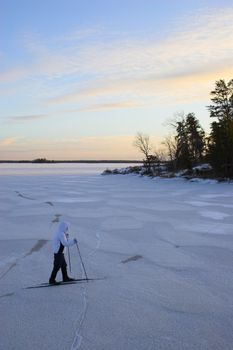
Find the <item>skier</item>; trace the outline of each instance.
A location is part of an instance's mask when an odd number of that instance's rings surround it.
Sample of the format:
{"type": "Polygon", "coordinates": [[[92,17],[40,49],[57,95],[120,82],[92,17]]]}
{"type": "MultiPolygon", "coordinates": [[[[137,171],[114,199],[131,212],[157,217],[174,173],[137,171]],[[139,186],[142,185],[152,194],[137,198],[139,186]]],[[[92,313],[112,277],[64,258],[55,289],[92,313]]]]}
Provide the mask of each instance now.
{"type": "Polygon", "coordinates": [[[56,280],[56,276],[59,270],[60,269],[61,269],[63,280],[63,282],[72,281],[74,281],[74,279],[69,277],[67,273],[67,264],[64,255],[64,248],[67,247],[77,244],[77,239],[75,238],[71,240],[68,240],[68,224],[65,222],[61,222],[59,225],[58,229],[55,233],[53,238],[52,245],[54,256],[54,262],[53,269],[51,275],[49,279],[49,284],[57,284],[56,280]]]}

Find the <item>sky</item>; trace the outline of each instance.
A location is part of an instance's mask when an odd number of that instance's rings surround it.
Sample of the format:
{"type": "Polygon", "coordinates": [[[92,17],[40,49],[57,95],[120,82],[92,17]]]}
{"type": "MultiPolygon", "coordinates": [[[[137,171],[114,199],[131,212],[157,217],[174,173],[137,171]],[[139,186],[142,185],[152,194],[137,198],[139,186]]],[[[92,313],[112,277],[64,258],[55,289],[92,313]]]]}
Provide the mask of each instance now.
{"type": "Polygon", "coordinates": [[[214,89],[215,82],[220,79],[228,81],[233,78],[233,2],[225,0],[218,1],[188,0],[49,0],[43,1],[19,0],[0,0],[0,160],[29,160],[40,158],[59,160],[108,159],[141,159],[142,155],[132,144],[138,132],[150,135],[155,149],[160,150],[163,139],[172,131],[168,123],[178,113],[195,113],[205,131],[209,131],[211,121],[207,107],[210,103],[210,91],[214,89]]]}

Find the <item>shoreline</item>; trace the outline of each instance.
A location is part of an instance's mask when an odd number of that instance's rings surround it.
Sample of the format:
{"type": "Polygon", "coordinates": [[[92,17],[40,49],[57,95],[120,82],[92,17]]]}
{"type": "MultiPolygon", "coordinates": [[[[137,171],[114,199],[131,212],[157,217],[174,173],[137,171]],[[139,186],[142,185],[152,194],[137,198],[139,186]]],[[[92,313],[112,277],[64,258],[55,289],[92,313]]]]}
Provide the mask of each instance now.
{"type": "Polygon", "coordinates": [[[170,179],[179,178],[192,182],[200,181],[203,180],[221,182],[227,182],[229,183],[233,181],[231,178],[222,178],[217,176],[212,172],[212,168],[207,163],[194,167],[191,169],[185,169],[177,171],[171,171],[167,170],[165,166],[158,167],[149,171],[144,165],[129,166],[125,168],[105,169],[102,175],[106,176],[107,175],[125,175],[134,174],[140,176],[144,176],[152,178],[170,179]]]}

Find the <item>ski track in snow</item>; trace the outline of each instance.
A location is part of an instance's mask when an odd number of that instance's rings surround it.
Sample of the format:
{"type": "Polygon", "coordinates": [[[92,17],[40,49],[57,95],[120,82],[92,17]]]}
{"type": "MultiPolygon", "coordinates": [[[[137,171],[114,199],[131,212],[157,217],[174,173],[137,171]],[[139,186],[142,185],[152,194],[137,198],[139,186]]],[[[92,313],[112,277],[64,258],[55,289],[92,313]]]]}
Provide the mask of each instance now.
{"type": "MultiPolygon", "coordinates": [[[[70,348],[70,350],[78,350],[80,347],[82,343],[83,337],[81,333],[82,333],[82,329],[84,322],[85,321],[88,308],[88,301],[87,288],[86,284],[84,284],[80,287],[82,288],[83,308],[81,315],[78,321],[77,322],[77,326],[74,337],[73,342],[70,348]]],[[[89,257],[94,255],[96,253],[100,246],[101,240],[100,235],[101,234],[97,233],[95,235],[97,240],[95,248],[88,254],[89,257]]],[[[82,271],[82,278],[86,278],[84,271],[82,271]]]]}
{"type": "Polygon", "coordinates": [[[80,348],[82,341],[83,338],[81,334],[83,324],[85,320],[87,312],[88,306],[88,300],[87,293],[87,289],[85,285],[82,285],[82,291],[83,305],[83,309],[81,313],[80,319],[79,319],[72,345],[71,344],[70,350],[77,350],[80,348]]]}
{"type": "Polygon", "coordinates": [[[9,297],[14,295],[16,293],[12,292],[10,293],[5,293],[7,294],[0,295],[0,298],[9,297]]]}
{"type": "Polygon", "coordinates": [[[99,233],[97,233],[95,234],[97,241],[95,248],[88,254],[89,257],[94,255],[99,248],[100,246],[101,241],[99,233]]]}
{"type": "Polygon", "coordinates": [[[15,194],[16,192],[18,196],[25,199],[31,200],[35,200],[35,198],[29,197],[22,194],[18,191],[15,191],[15,194]]]}

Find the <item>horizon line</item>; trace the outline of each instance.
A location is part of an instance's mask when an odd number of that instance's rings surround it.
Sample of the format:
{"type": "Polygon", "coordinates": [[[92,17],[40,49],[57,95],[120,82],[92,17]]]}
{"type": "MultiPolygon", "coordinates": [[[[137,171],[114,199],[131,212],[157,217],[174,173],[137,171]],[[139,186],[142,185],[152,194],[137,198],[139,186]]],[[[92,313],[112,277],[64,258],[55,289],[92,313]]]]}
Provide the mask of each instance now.
{"type": "Polygon", "coordinates": [[[53,160],[42,159],[38,158],[40,159],[30,160],[0,160],[0,163],[37,163],[41,164],[46,163],[143,163],[143,160],[108,160],[104,159],[96,160],[53,160]]]}

